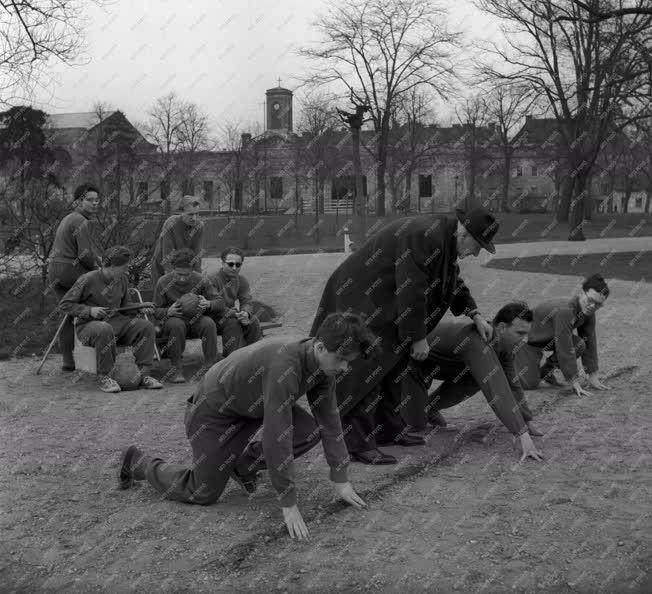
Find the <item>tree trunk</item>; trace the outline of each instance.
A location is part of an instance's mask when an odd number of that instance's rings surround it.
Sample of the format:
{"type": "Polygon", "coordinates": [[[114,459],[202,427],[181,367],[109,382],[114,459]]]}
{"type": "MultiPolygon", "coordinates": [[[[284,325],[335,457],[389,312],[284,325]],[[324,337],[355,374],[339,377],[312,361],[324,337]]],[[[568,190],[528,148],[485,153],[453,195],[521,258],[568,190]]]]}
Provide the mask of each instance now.
{"type": "Polygon", "coordinates": [[[406,172],[405,177],[405,193],[400,203],[400,210],[401,214],[407,214],[410,210],[412,202],[413,180],[413,170],[411,166],[406,172]]]}
{"type": "Polygon", "coordinates": [[[509,193],[510,179],[511,161],[511,157],[506,154],[504,157],[504,164],[502,184],[502,194],[500,208],[500,212],[509,212],[509,193]]]}
{"type": "Polygon", "coordinates": [[[561,181],[560,185],[558,209],[557,210],[557,222],[566,222],[569,220],[570,208],[573,195],[573,191],[577,180],[568,176],[564,176],[561,181]]]}
{"type": "Polygon", "coordinates": [[[632,189],[631,184],[627,183],[625,185],[625,195],[621,199],[621,213],[627,213],[632,189]]]}
{"type": "Polygon", "coordinates": [[[584,241],[585,237],[583,233],[583,226],[584,222],[587,180],[587,175],[580,174],[575,178],[574,189],[574,194],[569,206],[569,241],[584,241]]]}

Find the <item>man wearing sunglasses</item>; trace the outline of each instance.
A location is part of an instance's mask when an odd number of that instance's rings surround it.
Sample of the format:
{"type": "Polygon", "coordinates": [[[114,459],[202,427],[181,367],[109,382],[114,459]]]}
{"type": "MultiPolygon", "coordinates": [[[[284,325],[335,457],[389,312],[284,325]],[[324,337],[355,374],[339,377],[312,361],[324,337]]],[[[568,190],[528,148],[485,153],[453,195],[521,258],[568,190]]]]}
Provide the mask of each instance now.
{"type": "Polygon", "coordinates": [[[215,313],[215,320],[222,337],[224,358],[238,349],[256,342],[262,337],[260,325],[254,313],[254,307],[249,282],[240,273],[244,258],[244,253],[238,248],[227,248],[221,253],[222,267],[216,272],[208,275],[208,279],[224,302],[224,309],[215,313]]]}
{"type": "Polygon", "coordinates": [[[545,361],[540,370],[541,378],[547,383],[557,386],[563,385],[555,378],[554,371],[559,367],[564,377],[571,385],[578,396],[592,394],[581,387],[577,358],[581,358],[590,386],[598,390],[607,389],[598,376],[598,362],[595,312],[603,306],[610,292],[605,280],[599,273],[584,279],[581,292],[570,299],[554,299],[543,302],[533,308],[533,321],[529,335],[528,344],[552,352],[545,361]]]}

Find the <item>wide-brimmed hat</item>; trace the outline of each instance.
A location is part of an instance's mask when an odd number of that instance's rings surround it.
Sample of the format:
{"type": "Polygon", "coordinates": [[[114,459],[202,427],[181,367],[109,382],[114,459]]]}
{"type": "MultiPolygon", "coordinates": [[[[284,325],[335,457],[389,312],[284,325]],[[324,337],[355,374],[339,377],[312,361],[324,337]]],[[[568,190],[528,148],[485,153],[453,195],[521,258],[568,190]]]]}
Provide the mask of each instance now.
{"type": "Polygon", "coordinates": [[[491,212],[483,207],[479,207],[466,212],[462,209],[456,209],[456,213],[459,221],[469,233],[481,246],[492,254],[496,254],[496,248],[492,241],[499,228],[499,223],[491,212]]]}

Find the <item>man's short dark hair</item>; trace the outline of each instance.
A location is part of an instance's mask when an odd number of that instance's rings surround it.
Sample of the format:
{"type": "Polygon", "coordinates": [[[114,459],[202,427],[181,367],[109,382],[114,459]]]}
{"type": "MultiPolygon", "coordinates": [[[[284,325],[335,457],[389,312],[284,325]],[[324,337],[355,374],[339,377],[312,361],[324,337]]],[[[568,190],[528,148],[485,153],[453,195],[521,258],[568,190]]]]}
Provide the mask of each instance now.
{"type": "Polygon", "coordinates": [[[188,268],[192,268],[193,264],[196,257],[195,253],[189,248],[181,248],[173,252],[170,258],[170,262],[173,267],[188,268]]]}
{"type": "Polygon", "coordinates": [[[329,352],[336,352],[341,355],[347,355],[353,353],[359,353],[364,359],[379,353],[380,349],[376,335],[365,325],[363,316],[351,313],[331,313],[324,320],[317,331],[315,337],[322,342],[329,352]]]}
{"type": "Polygon", "coordinates": [[[244,253],[240,248],[234,247],[228,247],[221,252],[221,258],[224,262],[229,254],[239,255],[244,262],[244,253]]]}
{"type": "Polygon", "coordinates": [[[100,193],[98,188],[94,185],[90,183],[85,183],[76,187],[73,194],[75,202],[84,198],[88,192],[96,192],[99,197],[100,193]]]}
{"type": "Polygon", "coordinates": [[[103,266],[122,266],[128,263],[132,256],[132,252],[128,247],[121,245],[115,245],[117,246],[112,246],[107,249],[104,255],[103,262],[103,266]]]}
{"type": "Polygon", "coordinates": [[[503,306],[494,317],[493,324],[497,325],[502,322],[510,326],[516,318],[531,323],[533,320],[533,315],[527,303],[522,301],[518,301],[516,302],[511,302],[503,306]]]}
{"type": "Polygon", "coordinates": [[[597,292],[602,294],[605,298],[609,296],[610,291],[605,280],[601,274],[597,273],[590,276],[585,279],[582,285],[582,290],[586,292],[591,289],[595,290],[597,292]]]}

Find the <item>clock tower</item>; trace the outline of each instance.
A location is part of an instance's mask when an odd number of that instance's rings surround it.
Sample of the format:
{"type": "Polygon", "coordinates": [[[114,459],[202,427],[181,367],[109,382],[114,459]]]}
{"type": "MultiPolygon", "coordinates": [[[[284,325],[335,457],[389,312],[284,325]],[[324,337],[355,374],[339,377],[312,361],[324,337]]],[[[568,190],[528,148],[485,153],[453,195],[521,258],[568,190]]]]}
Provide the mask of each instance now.
{"type": "Polygon", "coordinates": [[[279,87],[266,90],[266,106],[267,130],[281,130],[292,131],[292,101],[293,95],[292,91],[281,87],[279,78],[279,87]]]}

